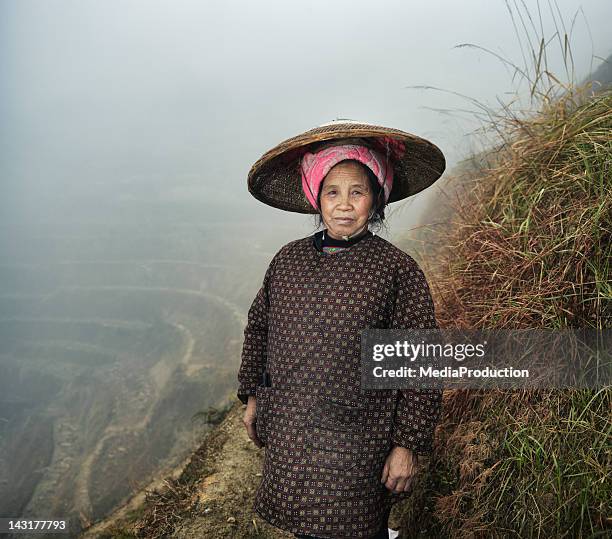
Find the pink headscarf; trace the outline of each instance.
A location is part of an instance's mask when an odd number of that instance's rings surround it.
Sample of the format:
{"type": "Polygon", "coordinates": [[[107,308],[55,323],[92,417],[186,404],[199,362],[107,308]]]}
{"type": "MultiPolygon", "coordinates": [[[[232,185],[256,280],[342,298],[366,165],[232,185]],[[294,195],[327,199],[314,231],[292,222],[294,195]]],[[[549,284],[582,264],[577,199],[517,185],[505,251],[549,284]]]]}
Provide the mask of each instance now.
{"type": "Polygon", "coordinates": [[[385,202],[389,199],[393,183],[393,167],[391,162],[383,157],[380,152],[358,144],[348,144],[328,147],[314,153],[307,152],[302,156],[301,163],[302,188],[310,204],[318,211],[317,198],[322,183],[329,170],[338,163],[344,160],[351,159],[357,160],[369,167],[377,177],[379,185],[383,186],[385,202]]]}

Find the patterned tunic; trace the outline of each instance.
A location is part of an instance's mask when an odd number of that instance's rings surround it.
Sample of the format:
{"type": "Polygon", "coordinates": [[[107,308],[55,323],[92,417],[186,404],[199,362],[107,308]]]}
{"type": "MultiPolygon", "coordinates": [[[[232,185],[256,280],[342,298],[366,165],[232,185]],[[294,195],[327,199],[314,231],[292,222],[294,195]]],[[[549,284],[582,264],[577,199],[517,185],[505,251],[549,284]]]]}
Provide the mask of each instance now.
{"type": "Polygon", "coordinates": [[[262,480],[256,493],[254,509],[258,515],[276,527],[292,532],[336,539],[372,537],[382,526],[383,515],[390,506],[409,493],[393,494],[380,481],[385,460],[393,445],[410,448],[419,455],[431,452],[433,432],[440,413],[441,391],[437,389],[363,390],[360,381],[361,331],[366,328],[437,328],[432,300],[424,274],[410,256],[379,236],[369,233],[350,248],[331,254],[317,250],[311,236],[293,241],[281,248],[271,261],[260,289],[249,311],[238,378],[238,397],[245,404],[249,395],[256,395],[256,432],[265,447],[262,480]],[[271,385],[261,385],[264,369],[270,375],[271,385]]]}

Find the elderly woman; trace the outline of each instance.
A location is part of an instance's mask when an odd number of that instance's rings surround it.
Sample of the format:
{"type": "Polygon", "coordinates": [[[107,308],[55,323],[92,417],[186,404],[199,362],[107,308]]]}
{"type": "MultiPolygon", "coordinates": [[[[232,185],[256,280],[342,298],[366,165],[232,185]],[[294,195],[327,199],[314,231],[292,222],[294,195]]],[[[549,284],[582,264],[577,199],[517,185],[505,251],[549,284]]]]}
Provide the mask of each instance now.
{"type": "Polygon", "coordinates": [[[438,389],[366,390],[361,387],[360,348],[362,330],[369,328],[436,328],[433,304],[424,274],[410,256],[368,229],[383,222],[385,204],[408,197],[432,184],[443,172],[446,164],[441,151],[430,142],[400,130],[356,122],[338,121],[320,126],[283,142],[259,158],[248,175],[249,192],[267,204],[290,211],[318,214],[325,229],[287,244],[274,255],[249,312],[238,379],[238,398],[247,405],[244,420],[248,435],[258,447],[265,447],[262,479],[256,494],[254,511],[268,522],[301,538],[388,538],[387,520],[392,504],[406,494],[416,471],[418,455],[430,453],[434,428],[439,417],[441,393],[438,389]]]}

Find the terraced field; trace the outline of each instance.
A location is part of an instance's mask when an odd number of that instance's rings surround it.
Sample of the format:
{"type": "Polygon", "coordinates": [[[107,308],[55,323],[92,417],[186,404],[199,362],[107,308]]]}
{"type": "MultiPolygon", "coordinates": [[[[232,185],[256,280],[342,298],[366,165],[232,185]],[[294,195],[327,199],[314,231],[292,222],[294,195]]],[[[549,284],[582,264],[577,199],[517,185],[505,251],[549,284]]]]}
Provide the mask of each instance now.
{"type": "MultiPolygon", "coordinates": [[[[244,276],[236,259],[212,263],[180,256],[183,245],[169,251],[169,259],[159,258],[159,251],[150,247],[131,257],[125,244],[81,239],[80,258],[69,256],[68,244],[75,248],[75,238],[49,237],[59,247],[55,256],[41,246],[46,242],[32,242],[28,253],[21,244],[16,250],[19,255],[0,263],[0,514],[7,516],[62,516],[71,518],[74,531],[100,518],[152,478],[179,463],[195,449],[209,426],[193,417],[211,407],[223,407],[233,394],[248,303],[265,267],[267,255],[257,254],[252,277],[244,276]]],[[[254,247],[244,244],[243,255],[254,247]]]]}

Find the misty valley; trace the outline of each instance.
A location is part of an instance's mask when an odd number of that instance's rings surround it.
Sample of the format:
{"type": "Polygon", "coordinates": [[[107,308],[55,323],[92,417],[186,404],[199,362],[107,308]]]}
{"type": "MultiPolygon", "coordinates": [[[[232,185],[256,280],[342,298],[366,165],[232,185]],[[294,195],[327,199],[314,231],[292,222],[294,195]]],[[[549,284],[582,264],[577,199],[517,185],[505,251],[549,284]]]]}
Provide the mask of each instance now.
{"type": "Polygon", "coordinates": [[[89,231],[81,236],[55,231],[44,237],[25,237],[3,250],[11,255],[0,261],[0,513],[5,516],[68,517],[74,530],[97,520],[160,473],[172,469],[190,455],[209,426],[195,414],[224,407],[235,392],[235,379],[247,310],[269,255],[254,253],[258,245],[246,240],[232,240],[243,261],[223,250],[224,238],[216,239],[195,228],[189,232],[143,234],[136,231],[122,234],[89,231]],[[248,276],[241,274],[247,256],[251,267],[262,268],[248,276]]]}

